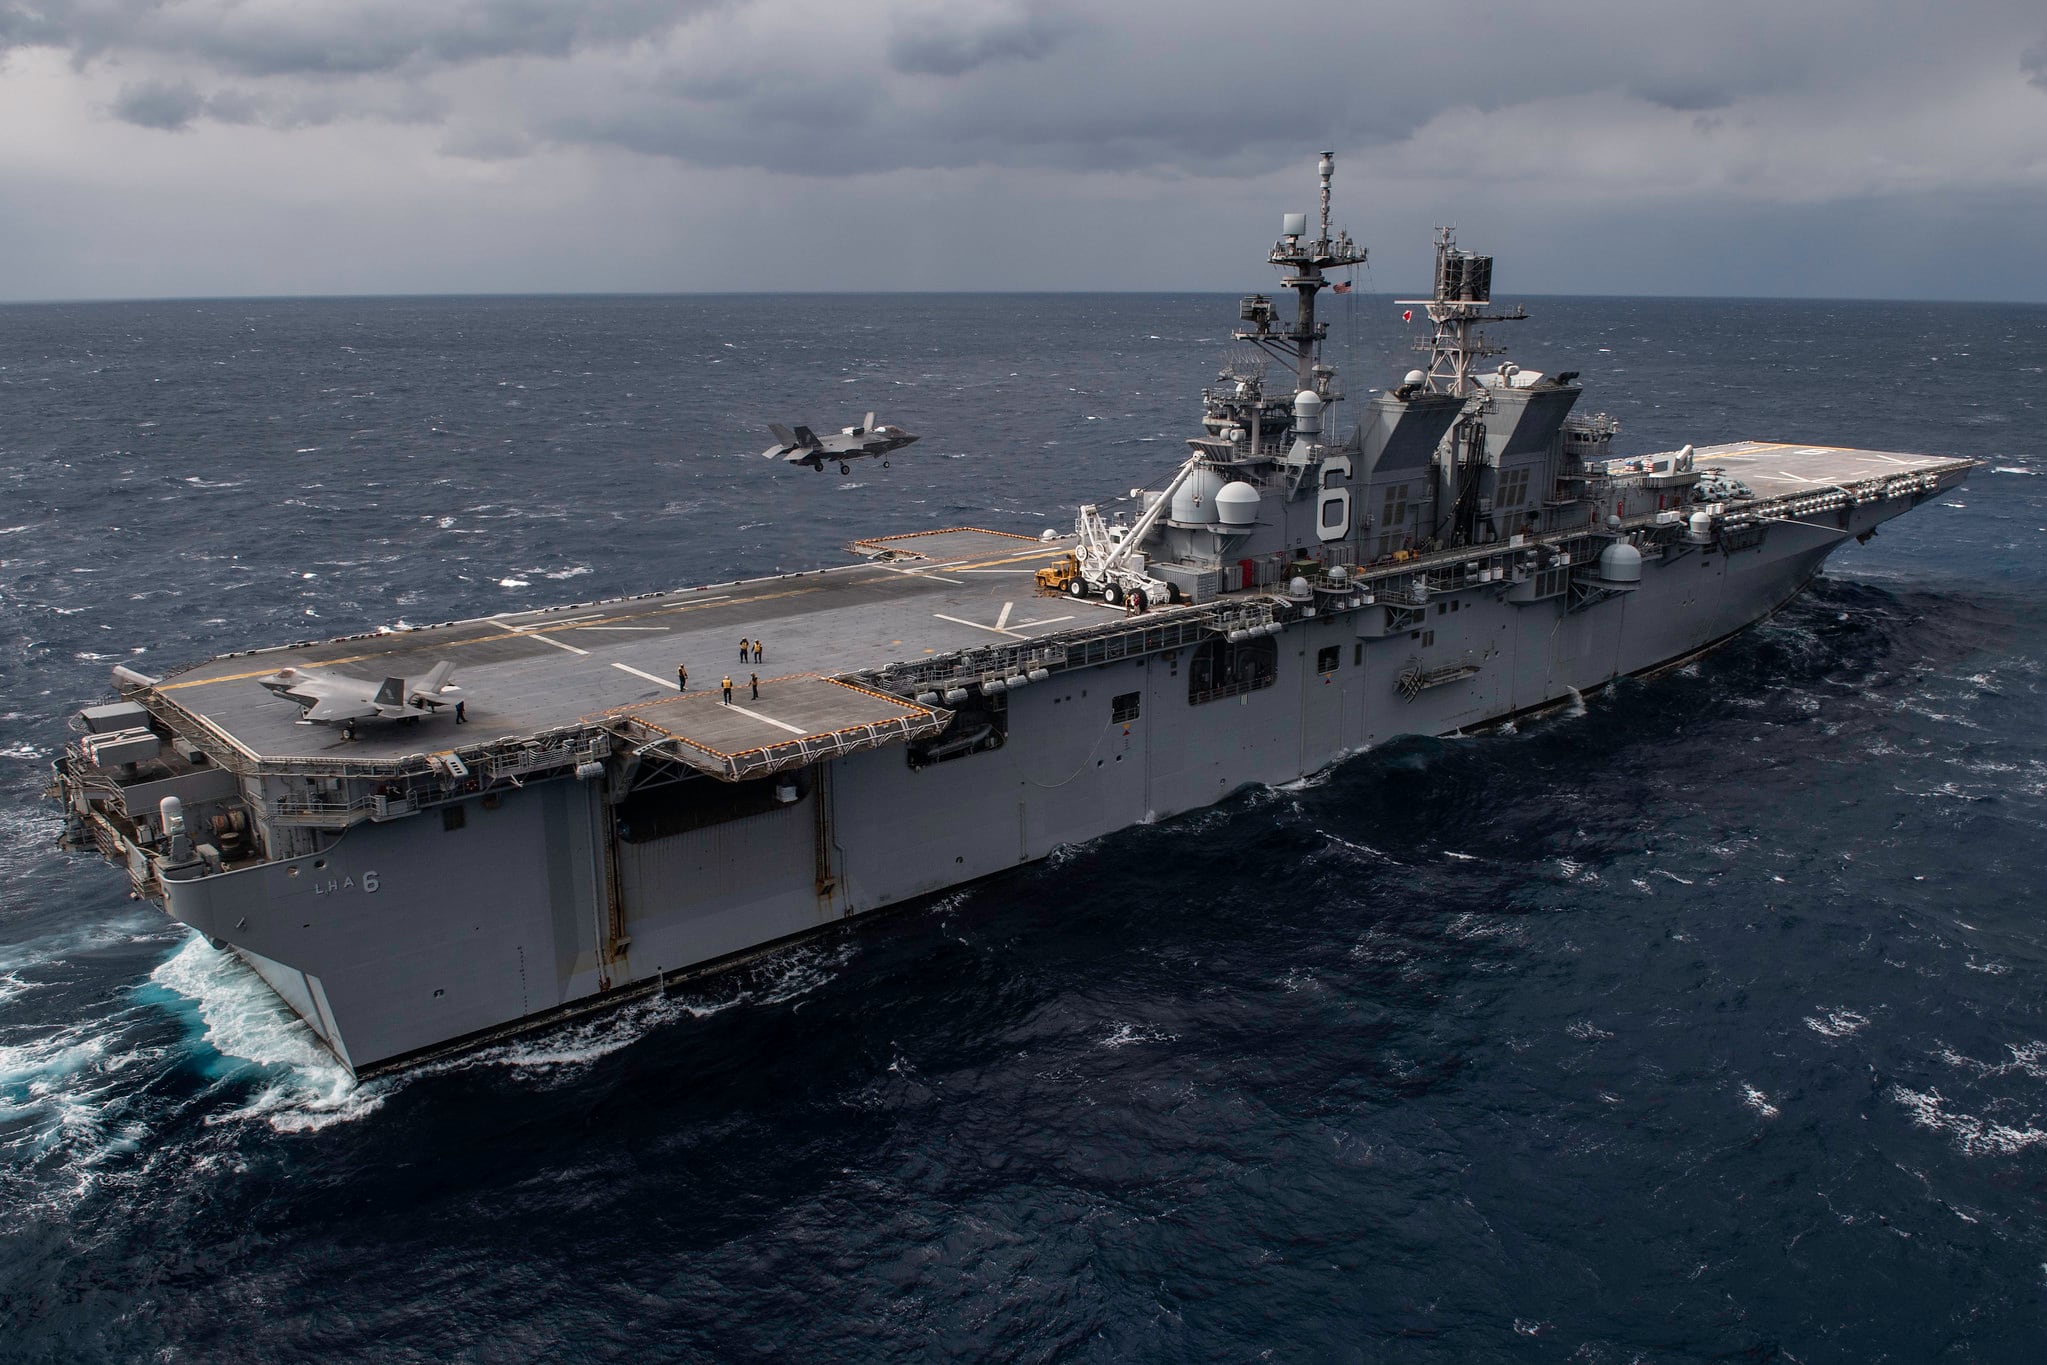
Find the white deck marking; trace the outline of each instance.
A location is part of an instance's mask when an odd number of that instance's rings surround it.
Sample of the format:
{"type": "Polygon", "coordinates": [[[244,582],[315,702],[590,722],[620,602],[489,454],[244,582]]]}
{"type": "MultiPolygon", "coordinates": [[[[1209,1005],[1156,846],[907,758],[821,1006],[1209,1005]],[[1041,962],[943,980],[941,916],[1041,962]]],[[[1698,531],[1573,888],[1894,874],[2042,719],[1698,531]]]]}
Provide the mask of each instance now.
{"type": "Polygon", "coordinates": [[[580,626],[575,629],[590,631],[617,632],[666,632],[672,628],[666,626],[580,626]]]}
{"type": "Polygon", "coordinates": [[[1005,628],[1007,625],[1015,604],[1013,601],[1005,601],[995,624],[998,629],[1005,628]]]}
{"type": "Polygon", "coordinates": [[[953,570],[953,572],[960,573],[989,574],[1035,574],[1038,570],[1029,568],[964,568],[953,570]]]}
{"type": "Polygon", "coordinates": [[[1017,623],[1017,629],[1022,629],[1030,627],[1054,624],[1075,619],[1070,615],[1051,618],[1034,619],[1017,623]]]}
{"type": "Polygon", "coordinates": [[[935,618],[961,625],[983,630],[1013,638],[1028,638],[1015,631],[1004,628],[971,621],[941,613],[933,613],[935,618]]]}
{"type": "Polygon", "coordinates": [[[593,611],[588,611],[579,616],[567,617],[555,617],[549,620],[531,622],[524,624],[514,624],[504,619],[509,616],[525,613],[502,613],[486,619],[500,622],[512,631],[523,632],[537,630],[573,621],[596,619],[604,613],[593,611]]]}
{"type": "Polygon", "coordinates": [[[887,571],[903,576],[913,576],[956,585],[962,585],[965,580],[943,577],[936,574],[910,569],[896,569],[892,568],[887,571]]]}
{"type": "Polygon", "coordinates": [[[623,663],[613,662],[612,666],[617,669],[629,673],[665,688],[669,685],[669,680],[655,676],[623,663]]]}
{"type": "Polygon", "coordinates": [[[556,640],[545,634],[532,631],[518,631],[522,637],[532,639],[580,656],[587,656],[589,651],[556,640]]]}
{"type": "Polygon", "coordinates": [[[1783,470],[1774,471],[1780,477],[1800,484],[1814,484],[1822,481],[1795,475],[1783,470]]]}
{"type": "Polygon", "coordinates": [[[802,728],[759,713],[734,703],[723,703],[733,710],[754,719],[777,727],[794,734],[801,736],[811,733],[802,728]]]}

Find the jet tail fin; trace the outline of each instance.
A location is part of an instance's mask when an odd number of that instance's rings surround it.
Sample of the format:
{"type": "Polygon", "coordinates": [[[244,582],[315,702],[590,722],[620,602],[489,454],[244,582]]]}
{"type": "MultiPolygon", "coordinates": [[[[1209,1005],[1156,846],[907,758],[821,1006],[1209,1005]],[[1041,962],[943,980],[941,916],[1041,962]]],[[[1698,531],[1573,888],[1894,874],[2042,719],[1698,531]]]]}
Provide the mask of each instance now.
{"type": "Polygon", "coordinates": [[[783,446],[793,447],[799,444],[796,435],[786,427],[777,423],[770,423],[769,428],[771,432],[783,446]]]}
{"type": "Polygon", "coordinates": [[[446,686],[455,668],[454,662],[440,660],[405,696],[405,704],[417,708],[434,709],[448,701],[441,694],[442,688],[446,686]]]}
{"type": "Polygon", "coordinates": [[[404,696],[404,679],[396,677],[387,677],[372,697],[372,702],[379,706],[398,706],[403,704],[404,696]]]}
{"type": "Polygon", "coordinates": [[[455,664],[450,661],[441,661],[436,663],[415,690],[431,697],[439,694],[448,683],[455,669],[455,664]]]}
{"type": "Polygon", "coordinates": [[[799,425],[794,428],[795,443],[805,448],[814,447],[819,444],[818,439],[812,430],[806,426],[799,425]]]}

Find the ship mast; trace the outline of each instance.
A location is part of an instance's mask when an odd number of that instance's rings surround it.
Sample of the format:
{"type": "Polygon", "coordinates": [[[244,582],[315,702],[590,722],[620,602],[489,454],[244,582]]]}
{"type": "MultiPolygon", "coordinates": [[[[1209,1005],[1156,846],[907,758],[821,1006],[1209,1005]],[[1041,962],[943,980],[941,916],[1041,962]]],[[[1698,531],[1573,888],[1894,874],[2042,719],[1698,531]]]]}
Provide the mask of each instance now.
{"type": "Polygon", "coordinates": [[[1332,236],[1330,220],[1334,153],[1323,151],[1318,166],[1320,197],[1319,233],[1315,238],[1307,239],[1307,215],[1296,213],[1283,214],[1282,235],[1269,254],[1269,262],[1283,271],[1281,286],[1296,291],[1298,302],[1294,324],[1282,329],[1273,327],[1271,316],[1255,317],[1247,307],[1245,320],[1255,322],[1255,327],[1237,330],[1236,339],[1251,341],[1292,364],[1297,390],[1313,390],[1328,398],[1315,373],[1320,344],[1327,336],[1328,324],[1316,320],[1316,295],[1334,283],[1323,272],[1364,263],[1368,254],[1341,230],[1332,236]]]}
{"type": "Polygon", "coordinates": [[[1501,349],[1490,345],[1476,329],[1481,323],[1526,320],[1526,311],[1518,307],[1510,312],[1490,312],[1493,258],[1459,250],[1455,244],[1454,228],[1446,226],[1437,230],[1434,297],[1396,302],[1424,308],[1433,325],[1433,334],[1428,343],[1417,347],[1431,352],[1426,382],[1433,391],[1462,396],[1471,394],[1476,387],[1471,378],[1474,362],[1501,353],[1501,349]]]}
{"type": "Polygon", "coordinates": [[[1470,543],[1478,533],[1480,479],[1487,460],[1486,417],[1492,406],[1491,392],[1472,378],[1475,362],[1500,353],[1477,329],[1483,323],[1525,320],[1526,310],[1491,311],[1492,257],[1459,250],[1452,227],[1438,228],[1432,298],[1397,302],[1423,307],[1434,326],[1430,341],[1416,345],[1431,354],[1425,384],[1430,390],[1467,399],[1461,415],[1439,448],[1437,459],[1443,474],[1434,533],[1458,544],[1470,543]]]}

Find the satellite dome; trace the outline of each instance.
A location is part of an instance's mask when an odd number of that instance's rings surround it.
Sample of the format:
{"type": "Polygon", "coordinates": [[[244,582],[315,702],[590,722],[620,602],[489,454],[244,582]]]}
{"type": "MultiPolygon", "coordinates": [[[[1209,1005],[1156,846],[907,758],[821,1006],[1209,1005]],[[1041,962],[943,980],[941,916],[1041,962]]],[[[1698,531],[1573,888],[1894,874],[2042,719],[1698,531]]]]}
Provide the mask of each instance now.
{"type": "Polygon", "coordinates": [[[1410,385],[1417,385],[1425,383],[1427,377],[1424,371],[1417,369],[1412,369],[1406,373],[1403,383],[1410,385]]]}
{"type": "Polygon", "coordinates": [[[1217,519],[1226,526],[1243,527],[1252,525],[1257,517],[1261,496],[1258,489],[1247,482],[1237,481],[1228,484],[1215,494],[1213,501],[1217,519]]]}
{"type": "Polygon", "coordinates": [[[1608,546],[1601,552],[1598,564],[1599,578],[1610,583],[1639,583],[1642,576],[1642,554],[1634,546],[1625,542],[1617,542],[1608,546]]]}

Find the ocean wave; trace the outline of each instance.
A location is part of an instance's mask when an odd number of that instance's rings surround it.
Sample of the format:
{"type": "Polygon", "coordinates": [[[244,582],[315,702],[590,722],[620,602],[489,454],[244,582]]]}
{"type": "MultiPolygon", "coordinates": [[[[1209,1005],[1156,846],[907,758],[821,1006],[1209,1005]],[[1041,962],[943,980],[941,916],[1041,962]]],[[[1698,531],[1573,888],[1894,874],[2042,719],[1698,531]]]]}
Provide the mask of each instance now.
{"type": "Polygon", "coordinates": [[[1844,1009],[1823,1010],[1818,1014],[1806,1017],[1803,1021],[1809,1029],[1823,1037],[1837,1039],[1853,1036],[1868,1025],[1869,1019],[1860,1013],[1844,1009]]]}
{"type": "Polygon", "coordinates": [[[1098,1041],[1098,1046],[1110,1049],[1117,1049],[1135,1044],[1177,1041],[1179,1035],[1156,1027],[1131,1023],[1117,1023],[1107,1036],[1098,1041]]]}
{"type": "Polygon", "coordinates": [[[1893,1085],[1888,1092],[1891,1099],[1905,1109],[1915,1125],[1948,1138],[1959,1151],[1968,1156],[2006,1156],[2047,1144],[2047,1132],[2034,1127],[2029,1122],[2021,1126],[1951,1110],[1950,1101],[1937,1090],[1915,1091],[1902,1085],[1893,1085]]]}
{"type": "Polygon", "coordinates": [[[208,1118],[209,1123],[258,1119],[279,1132],[312,1132],[367,1116],[381,1106],[386,1092],[380,1086],[358,1084],[348,1071],[255,972],[230,953],[213,948],[195,934],[150,974],[151,982],[193,1004],[202,1042],[230,1064],[228,1069],[253,1068],[254,1093],[244,1104],[208,1118]]]}
{"type": "Polygon", "coordinates": [[[703,1019],[742,1007],[780,1005],[796,1001],[832,981],[858,950],[849,938],[832,945],[797,945],[723,975],[642,998],[573,1023],[563,1024],[408,1071],[391,1080],[401,1083],[475,1069],[500,1070],[546,1080],[568,1079],[586,1070],[590,1065],[641,1041],[655,1031],[689,1020],[703,1019]]]}

